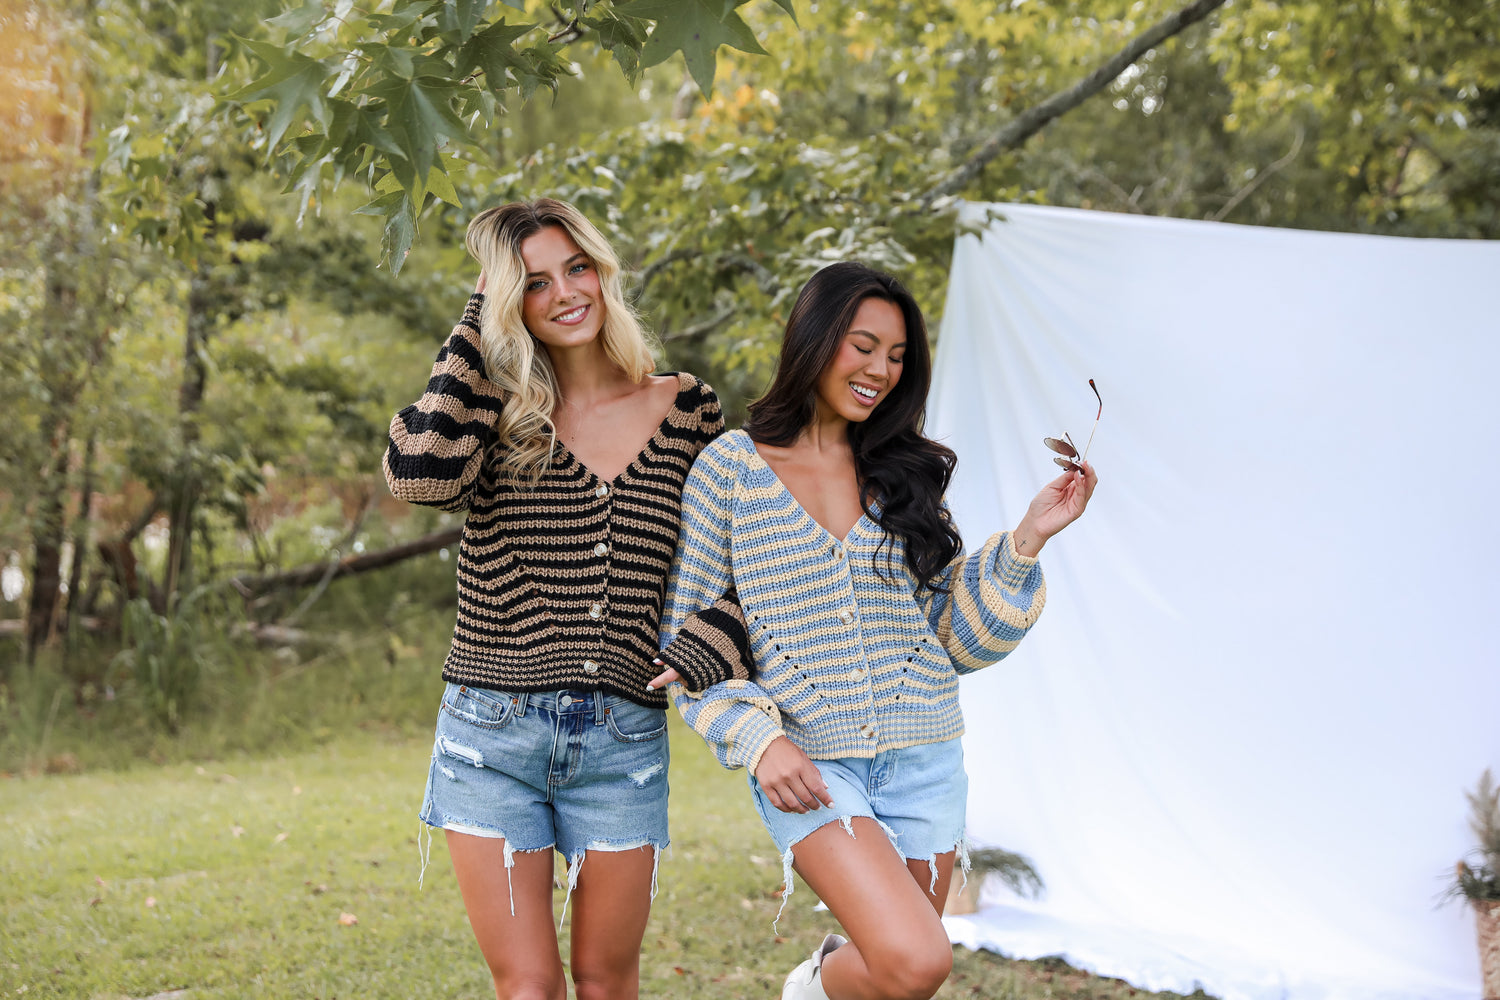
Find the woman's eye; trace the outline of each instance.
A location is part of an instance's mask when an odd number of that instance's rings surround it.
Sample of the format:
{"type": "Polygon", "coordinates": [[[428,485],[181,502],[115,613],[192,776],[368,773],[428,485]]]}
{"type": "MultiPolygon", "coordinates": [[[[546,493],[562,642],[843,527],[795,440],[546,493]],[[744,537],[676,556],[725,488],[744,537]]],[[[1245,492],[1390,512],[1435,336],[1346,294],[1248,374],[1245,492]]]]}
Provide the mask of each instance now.
{"type": "Polygon", "coordinates": [[[525,291],[530,292],[538,290],[545,285],[545,281],[537,280],[526,285],[525,291]]]}
{"type": "Polygon", "coordinates": [[[891,357],[889,359],[890,363],[899,365],[903,363],[905,357],[891,357]]]}
{"type": "Polygon", "coordinates": [[[857,351],[863,355],[869,355],[873,353],[872,349],[863,348],[857,345],[853,345],[857,351]]]}
{"type": "Polygon", "coordinates": [[[581,262],[570,268],[570,273],[578,273],[589,268],[589,264],[581,262]]]}

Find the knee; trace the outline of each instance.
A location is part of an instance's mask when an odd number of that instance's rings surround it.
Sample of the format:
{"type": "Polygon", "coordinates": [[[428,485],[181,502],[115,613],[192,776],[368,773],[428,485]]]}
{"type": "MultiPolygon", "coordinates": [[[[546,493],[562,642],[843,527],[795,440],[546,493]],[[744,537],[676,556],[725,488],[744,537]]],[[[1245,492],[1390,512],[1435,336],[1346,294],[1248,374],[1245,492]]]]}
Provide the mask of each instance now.
{"type": "Polygon", "coordinates": [[[638,994],[638,977],[633,975],[595,976],[589,977],[575,976],[574,981],[576,1000],[622,1000],[622,998],[635,998],[638,994]]]}
{"type": "Polygon", "coordinates": [[[632,1000],[639,995],[639,952],[632,952],[627,955],[619,956],[613,960],[597,956],[575,955],[571,968],[575,997],[579,1000],[632,1000]]]}
{"type": "Polygon", "coordinates": [[[945,939],[940,942],[914,943],[909,946],[891,950],[873,971],[875,983],[880,983],[882,1000],[929,1000],[941,987],[951,972],[953,961],[952,947],[945,939]]]}
{"type": "Polygon", "coordinates": [[[559,978],[555,980],[547,980],[504,976],[492,970],[492,974],[497,1000],[567,1000],[566,983],[559,978]]]}

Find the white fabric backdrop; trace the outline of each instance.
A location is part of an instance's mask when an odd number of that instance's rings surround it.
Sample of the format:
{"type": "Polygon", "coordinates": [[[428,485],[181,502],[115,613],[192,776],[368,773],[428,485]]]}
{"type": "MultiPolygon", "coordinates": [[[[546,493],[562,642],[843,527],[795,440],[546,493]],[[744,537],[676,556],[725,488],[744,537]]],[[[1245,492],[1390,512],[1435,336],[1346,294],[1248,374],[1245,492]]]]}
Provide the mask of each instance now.
{"type": "Polygon", "coordinates": [[[1002,665],[963,680],[972,837],[1030,854],[1049,887],[1043,901],[1029,905],[992,886],[980,915],[947,920],[953,940],[1025,958],[1052,954],[1144,987],[1259,1000],[1475,1000],[1480,984],[1472,916],[1461,904],[1436,905],[1450,867],[1471,846],[1464,795],[1486,765],[1500,769],[1500,658],[1495,654],[1497,525],[1500,244],[1326,234],[1010,205],[968,206],[969,221],[1000,211],[983,236],[958,239],[939,344],[929,431],[956,449],[961,461],[950,500],[969,543],[1016,522],[1036,489],[1057,471],[1040,439],[1067,429],[1081,446],[1096,410],[1086,379],[1097,378],[1105,407],[1091,456],[1103,481],[1086,517],[1045,548],[1049,604],[1033,634],[1002,665]]]}

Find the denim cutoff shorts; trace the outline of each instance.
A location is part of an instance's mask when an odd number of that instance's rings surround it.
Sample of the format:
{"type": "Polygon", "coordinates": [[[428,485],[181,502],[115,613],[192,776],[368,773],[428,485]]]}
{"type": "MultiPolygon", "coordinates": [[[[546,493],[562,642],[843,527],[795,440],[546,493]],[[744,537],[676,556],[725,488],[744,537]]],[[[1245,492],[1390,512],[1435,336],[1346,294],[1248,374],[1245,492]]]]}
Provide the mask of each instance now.
{"type": "Polygon", "coordinates": [[[791,888],[792,846],[819,828],[838,821],[852,837],[851,818],[865,816],[877,821],[903,858],[929,862],[933,892],[936,886],[936,856],[957,850],[956,862],[965,873],[968,867],[965,825],[968,782],[964,768],[961,738],[880,752],[872,759],[852,758],[813,761],[827,785],[834,804],[803,813],[782,812],[769,801],[753,773],[748,777],[757,810],[782,856],[788,896],[791,888]]]}
{"type": "Polygon", "coordinates": [[[586,850],[623,851],[650,845],[658,852],[668,844],[667,808],[669,751],[664,710],[644,707],[622,698],[595,691],[507,692],[448,683],[443,697],[420,818],[427,825],[460,833],[506,840],[507,860],[512,852],[554,848],[572,863],[580,862],[586,850]]]}

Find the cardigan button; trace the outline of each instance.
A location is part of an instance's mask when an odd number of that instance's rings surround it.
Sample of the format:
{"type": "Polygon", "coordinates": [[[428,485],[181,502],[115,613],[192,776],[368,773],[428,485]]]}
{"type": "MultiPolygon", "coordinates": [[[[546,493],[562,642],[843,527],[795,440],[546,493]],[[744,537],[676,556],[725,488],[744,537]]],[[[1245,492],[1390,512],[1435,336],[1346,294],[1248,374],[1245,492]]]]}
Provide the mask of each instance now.
{"type": "Polygon", "coordinates": [[[854,620],[854,613],[846,609],[839,613],[838,617],[841,623],[847,625],[852,624],[854,620]]]}
{"type": "Polygon", "coordinates": [[[851,672],[851,675],[854,680],[861,680],[865,678],[867,674],[867,670],[862,666],[854,668],[851,672]]]}
{"type": "Polygon", "coordinates": [[[609,488],[607,484],[601,484],[596,488],[595,493],[596,497],[603,498],[607,496],[609,492],[609,488]]]}
{"type": "Polygon", "coordinates": [[[609,549],[607,544],[603,542],[598,542],[593,548],[593,553],[597,556],[603,556],[608,553],[609,549]]]}
{"type": "Polygon", "coordinates": [[[596,662],[590,659],[584,661],[583,666],[584,671],[589,674],[597,674],[600,669],[600,665],[596,662]]]}
{"type": "Polygon", "coordinates": [[[602,617],[604,608],[602,603],[597,602],[592,604],[589,610],[589,616],[593,619],[598,619],[602,617]]]}
{"type": "Polygon", "coordinates": [[[876,735],[873,725],[869,724],[864,724],[858,729],[861,736],[867,739],[874,739],[876,735]]]}

